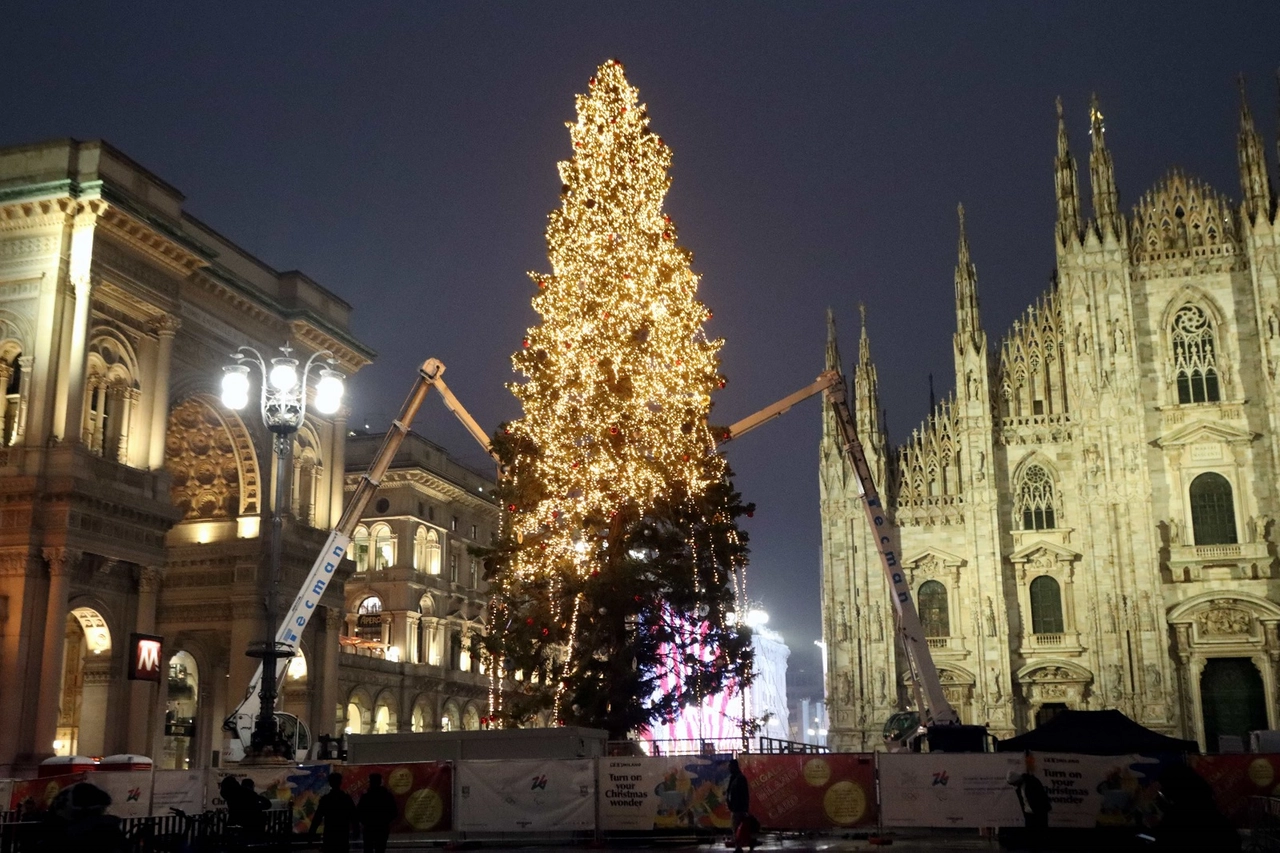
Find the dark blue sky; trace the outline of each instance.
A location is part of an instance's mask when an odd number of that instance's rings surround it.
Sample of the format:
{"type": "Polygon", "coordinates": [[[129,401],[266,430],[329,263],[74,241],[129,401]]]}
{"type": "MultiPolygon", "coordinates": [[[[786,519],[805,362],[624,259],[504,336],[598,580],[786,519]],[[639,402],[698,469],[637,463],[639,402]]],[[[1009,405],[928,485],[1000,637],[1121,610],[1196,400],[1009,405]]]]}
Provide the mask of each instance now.
{"type": "MultiPolygon", "coordinates": [[[[451,386],[486,428],[516,414],[508,359],[533,318],[528,270],[547,270],[543,218],[558,202],[557,160],[571,155],[564,122],[574,119],[573,100],[601,60],[620,57],[675,156],[667,207],[694,256],[730,380],[712,420],[729,423],[807,383],[822,369],[825,307],[837,309],[846,361],[855,357],[857,302],[864,301],[892,433],[899,440],[926,414],[930,372],[942,397],[950,390],[956,202],[965,202],[985,324],[993,341],[1047,285],[1052,269],[1054,97],[1062,95],[1087,200],[1087,101],[1092,90],[1101,98],[1125,209],[1173,164],[1235,196],[1236,73],[1245,72],[1256,118],[1274,157],[1280,3],[1110,3],[414,3],[306,4],[9,2],[0,11],[0,146],[62,136],[107,139],[188,195],[187,209],[279,269],[300,268],[358,307],[354,329],[381,357],[352,383],[355,422],[385,428],[424,357],[445,361],[451,386]]],[[[793,649],[793,684],[805,693],[821,690],[813,640],[819,637],[818,403],[812,401],[726,449],[745,495],[756,502],[750,584],[793,649]]],[[[417,428],[479,466],[485,459],[442,407],[430,406],[417,428]]]]}

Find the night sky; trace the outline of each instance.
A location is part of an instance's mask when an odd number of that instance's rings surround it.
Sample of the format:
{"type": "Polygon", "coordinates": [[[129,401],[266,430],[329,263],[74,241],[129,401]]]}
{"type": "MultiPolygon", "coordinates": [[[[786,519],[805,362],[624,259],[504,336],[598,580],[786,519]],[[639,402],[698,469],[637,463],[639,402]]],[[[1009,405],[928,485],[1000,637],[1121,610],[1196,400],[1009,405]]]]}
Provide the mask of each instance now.
{"type": "MultiPolygon", "coordinates": [[[[986,328],[994,345],[1014,318],[1048,286],[1053,267],[1055,95],[1063,98],[1087,208],[1087,103],[1092,90],[1100,96],[1124,209],[1176,164],[1238,199],[1236,73],[1245,73],[1255,117],[1274,158],[1280,3],[1112,3],[616,3],[188,4],[9,2],[0,11],[0,146],[66,136],[106,139],[186,194],[188,210],[278,269],[299,268],[357,307],[353,329],[380,357],[350,383],[355,424],[385,429],[425,357],[442,358],[450,385],[486,429],[516,415],[509,359],[534,318],[528,270],[547,270],[543,218],[558,202],[557,159],[567,159],[574,98],[603,59],[620,58],[675,157],[667,206],[701,276],[730,384],[718,398],[713,422],[730,423],[808,383],[822,370],[826,307],[836,309],[846,365],[856,356],[858,302],[864,301],[892,436],[899,441],[926,415],[930,372],[940,398],[951,391],[956,202],[964,202],[986,328]]],[[[810,401],[726,449],[742,492],[756,503],[749,582],[792,649],[792,696],[820,694],[818,453],[820,403],[810,401]]],[[[415,428],[482,468],[487,458],[436,401],[415,428]]]]}

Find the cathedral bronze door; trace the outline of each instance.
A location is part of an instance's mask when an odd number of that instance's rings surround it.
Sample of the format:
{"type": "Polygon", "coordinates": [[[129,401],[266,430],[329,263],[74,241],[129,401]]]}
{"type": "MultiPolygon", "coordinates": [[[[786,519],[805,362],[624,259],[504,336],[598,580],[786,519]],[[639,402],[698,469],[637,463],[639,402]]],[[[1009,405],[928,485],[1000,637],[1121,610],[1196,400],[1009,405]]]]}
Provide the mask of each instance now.
{"type": "Polygon", "coordinates": [[[1253,662],[1248,658],[1212,658],[1207,660],[1200,681],[1200,687],[1206,752],[1219,752],[1219,735],[1238,736],[1247,743],[1247,732],[1268,727],[1264,687],[1261,676],[1253,662]]]}

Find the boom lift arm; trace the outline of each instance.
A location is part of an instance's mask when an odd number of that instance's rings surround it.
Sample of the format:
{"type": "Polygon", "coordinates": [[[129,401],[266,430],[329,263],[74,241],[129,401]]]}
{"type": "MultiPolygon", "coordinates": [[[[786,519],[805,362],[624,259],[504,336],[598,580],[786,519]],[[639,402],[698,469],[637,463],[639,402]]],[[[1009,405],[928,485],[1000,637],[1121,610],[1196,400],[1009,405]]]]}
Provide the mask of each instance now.
{"type": "Polygon", "coordinates": [[[921,720],[926,726],[958,726],[960,721],[957,713],[946,698],[908,585],[895,549],[892,525],[887,518],[846,401],[845,384],[839,370],[828,370],[820,375],[813,383],[729,427],[721,437],[722,442],[732,440],[786,412],[794,405],[821,392],[832,410],[840,432],[842,453],[857,477],[859,490],[887,581],[892,591],[899,635],[914,678],[921,720]]]}
{"type": "MultiPolygon", "coordinates": [[[[487,436],[446,385],[442,377],[445,367],[438,359],[430,358],[422,364],[412,389],[368,469],[362,476],[353,494],[310,571],[302,587],[278,628],[276,644],[295,647],[351,542],[351,537],[366,508],[382,481],[429,390],[434,387],[440,394],[447,408],[456,415],[470,433],[494,459],[498,462],[487,436]]],[[[239,739],[238,748],[233,740],[231,759],[238,759],[248,743],[260,708],[259,690],[265,667],[260,664],[249,685],[245,699],[223,724],[223,729],[239,739]]],[[[277,681],[285,672],[286,664],[276,672],[277,681]]]]}

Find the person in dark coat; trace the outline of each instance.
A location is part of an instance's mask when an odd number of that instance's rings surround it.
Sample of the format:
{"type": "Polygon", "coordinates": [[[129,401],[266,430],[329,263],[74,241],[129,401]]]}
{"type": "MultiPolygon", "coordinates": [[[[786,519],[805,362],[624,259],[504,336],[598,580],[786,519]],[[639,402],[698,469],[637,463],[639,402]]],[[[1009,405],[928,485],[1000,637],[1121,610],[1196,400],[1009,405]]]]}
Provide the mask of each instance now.
{"type": "Polygon", "coordinates": [[[324,829],[322,847],[323,853],[349,853],[351,831],[356,818],[356,808],[351,796],[342,790],[343,776],[336,772],[330,774],[328,778],[330,790],[320,798],[318,805],[310,826],[310,835],[314,838],[323,823],[324,829]]]}
{"type": "Polygon", "coordinates": [[[251,817],[247,814],[247,800],[244,790],[234,776],[228,775],[223,777],[219,785],[219,794],[227,809],[227,821],[229,825],[243,828],[251,821],[251,817]]]}
{"type": "Polygon", "coordinates": [[[246,777],[241,781],[244,827],[247,832],[253,835],[261,835],[265,833],[266,825],[266,813],[271,809],[271,803],[269,799],[255,790],[255,782],[250,778],[246,777]]]}
{"type": "Polygon", "coordinates": [[[1019,773],[1015,771],[1010,771],[1007,778],[1009,784],[1014,785],[1023,812],[1029,850],[1036,853],[1042,849],[1047,837],[1049,813],[1052,807],[1051,801],[1044,785],[1032,772],[1019,773]]]}
{"type": "Polygon", "coordinates": [[[123,853],[128,847],[119,818],[105,813],[112,801],[110,795],[91,783],[81,782],[59,791],[42,825],[39,842],[35,847],[42,851],[93,851],[97,853],[123,853]]]}
{"type": "Polygon", "coordinates": [[[1184,764],[1171,764],[1159,776],[1160,791],[1157,799],[1163,816],[1153,832],[1156,840],[1155,849],[1162,851],[1216,851],[1223,853],[1241,850],[1241,839],[1236,830],[1218,808],[1210,785],[1192,768],[1184,764]]]}
{"type": "MultiPolygon", "coordinates": [[[[748,822],[750,807],[750,795],[749,784],[737,760],[733,759],[729,763],[729,778],[726,788],[726,803],[731,815],[731,831],[735,853],[742,853],[742,842],[751,835],[748,822]]],[[[748,841],[750,849],[754,849],[754,838],[748,841]]]]}
{"type": "Polygon", "coordinates": [[[394,798],[390,791],[382,785],[381,774],[371,773],[369,777],[369,788],[360,798],[357,808],[357,814],[363,830],[365,853],[385,853],[392,823],[398,815],[398,809],[394,798]]]}

